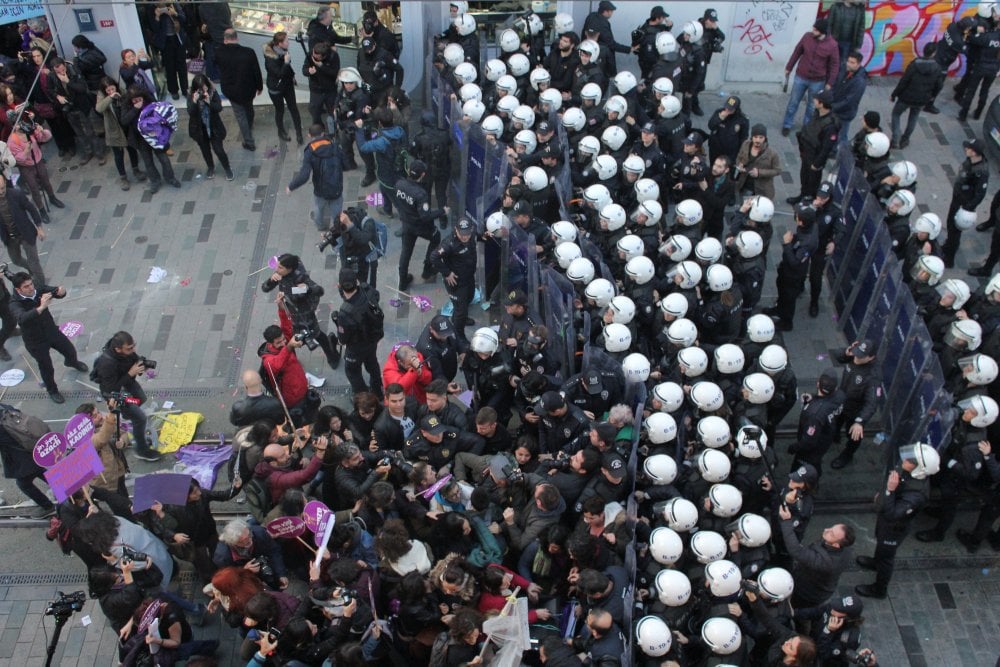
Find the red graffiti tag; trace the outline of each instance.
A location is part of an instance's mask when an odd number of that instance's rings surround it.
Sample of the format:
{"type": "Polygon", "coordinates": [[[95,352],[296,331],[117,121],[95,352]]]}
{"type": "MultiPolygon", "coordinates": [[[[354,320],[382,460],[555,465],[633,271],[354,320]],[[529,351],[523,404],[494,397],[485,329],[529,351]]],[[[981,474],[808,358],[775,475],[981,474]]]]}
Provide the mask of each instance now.
{"type": "Polygon", "coordinates": [[[735,25],[734,27],[742,32],[738,34],[737,42],[749,42],[743,53],[750,55],[755,55],[763,52],[769,59],[773,60],[768,48],[775,46],[771,40],[772,33],[767,32],[763,24],[757,22],[754,18],[750,18],[747,22],[741,25],[735,25]]]}

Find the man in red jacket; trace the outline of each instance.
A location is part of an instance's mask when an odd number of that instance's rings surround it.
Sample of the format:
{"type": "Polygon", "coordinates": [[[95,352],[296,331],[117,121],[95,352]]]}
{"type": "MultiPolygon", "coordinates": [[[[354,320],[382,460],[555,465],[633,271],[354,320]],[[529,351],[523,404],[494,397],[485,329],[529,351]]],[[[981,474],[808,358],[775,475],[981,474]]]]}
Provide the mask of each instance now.
{"type": "Polygon", "coordinates": [[[261,378],[269,388],[276,388],[281,398],[297,426],[313,420],[314,415],[307,415],[307,404],[308,382],[303,368],[296,355],[295,349],[303,346],[303,341],[294,339],[291,321],[283,311],[279,311],[281,326],[273,325],[267,327],[263,333],[265,341],[257,351],[262,361],[261,378]]]}
{"type": "MultiPolygon", "coordinates": [[[[314,478],[322,465],[323,454],[317,448],[317,453],[305,466],[300,468],[294,465],[291,454],[286,446],[273,443],[266,446],[263,451],[263,458],[257,465],[254,472],[255,476],[263,479],[269,494],[272,504],[278,504],[287,489],[303,486],[314,478]]],[[[326,442],[319,446],[325,451],[326,442]]]]}
{"type": "Polygon", "coordinates": [[[423,356],[411,345],[401,345],[395,351],[391,352],[383,366],[382,373],[383,386],[387,387],[391,384],[398,383],[404,388],[406,395],[413,396],[421,405],[426,403],[425,387],[432,381],[433,377],[431,370],[424,362],[423,356]]]}
{"type": "Polygon", "coordinates": [[[828,37],[828,23],[826,19],[817,19],[811,31],[803,36],[796,46],[785,68],[786,81],[796,66],[793,86],[782,124],[782,136],[788,136],[794,123],[795,116],[803,97],[806,96],[806,108],[803,125],[808,124],[813,112],[812,98],[824,89],[831,90],[836,81],[840,67],[839,50],[836,41],[828,37]]]}

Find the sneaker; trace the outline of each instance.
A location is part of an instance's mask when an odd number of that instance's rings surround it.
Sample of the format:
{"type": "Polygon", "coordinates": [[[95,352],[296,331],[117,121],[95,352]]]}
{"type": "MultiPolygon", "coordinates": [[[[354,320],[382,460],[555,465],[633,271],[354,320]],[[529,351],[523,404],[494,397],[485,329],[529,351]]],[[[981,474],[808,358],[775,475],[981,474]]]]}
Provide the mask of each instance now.
{"type": "Polygon", "coordinates": [[[235,175],[232,169],[231,168],[227,168],[225,169],[226,179],[228,181],[232,181],[235,179],[235,175]]]}
{"type": "Polygon", "coordinates": [[[119,180],[122,191],[126,191],[130,190],[130,183],[127,177],[123,175],[119,180]]]}
{"type": "Polygon", "coordinates": [[[59,404],[65,404],[65,399],[58,390],[56,391],[52,391],[48,393],[49,397],[54,403],[59,404]]]}
{"type": "Polygon", "coordinates": [[[85,362],[79,361],[73,364],[66,364],[67,366],[75,369],[80,372],[89,372],[89,367],[85,362]]]}
{"type": "Polygon", "coordinates": [[[214,167],[206,170],[205,177],[206,180],[210,180],[214,179],[215,175],[215,171],[214,167]]]}
{"type": "Polygon", "coordinates": [[[157,462],[161,460],[162,456],[158,453],[153,450],[142,451],[136,450],[133,452],[134,456],[140,460],[150,462],[157,462]]]}

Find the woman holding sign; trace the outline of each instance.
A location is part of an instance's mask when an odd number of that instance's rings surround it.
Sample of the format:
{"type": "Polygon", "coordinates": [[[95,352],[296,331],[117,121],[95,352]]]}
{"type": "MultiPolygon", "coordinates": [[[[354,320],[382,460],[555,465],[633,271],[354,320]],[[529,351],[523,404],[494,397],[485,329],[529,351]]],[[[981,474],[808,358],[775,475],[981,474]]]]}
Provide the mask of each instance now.
{"type": "Polygon", "coordinates": [[[35,479],[43,479],[44,469],[34,462],[32,451],[21,446],[4,428],[0,427],[0,462],[2,462],[5,478],[14,479],[18,489],[39,506],[34,518],[47,518],[55,515],[55,506],[45,493],[35,485],[35,479]]]}

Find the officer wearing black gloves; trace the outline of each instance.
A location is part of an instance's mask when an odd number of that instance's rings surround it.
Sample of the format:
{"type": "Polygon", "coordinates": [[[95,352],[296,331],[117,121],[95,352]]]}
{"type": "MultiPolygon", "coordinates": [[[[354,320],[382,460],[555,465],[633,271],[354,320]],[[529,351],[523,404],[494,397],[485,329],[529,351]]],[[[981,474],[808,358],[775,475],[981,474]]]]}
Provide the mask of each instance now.
{"type": "Polygon", "coordinates": [[[901,463],[888,474],[884,490],[875,497],[877,519],[875,528],[876,546],[873,557],[858,556],[856,560],[860,567],[876,571],[875,583],[855,586],[855,591],[864,597],[885,598],[893,572],[896,551],[908,533],[909,525],[929,499],[929,477],[937,473],[940,465],[940,457],[934,448],[927,444],[917,443],[900,448],[901,463]]]}
{"type": "Polygon", "coordinates": [[[969,52],[966,76],[956,88],[956,97],[959,93],[959,86],[966,83],[959,99],[961,107],[958,117],[959,121],[965,121],[977,90],[981,86],[979,101],[973,116],[976,120],[980,119],[987,102],[990,88],[1000,69],[1000,33],[992,20],[986,25],[979,25],[975,34],[970,35],[967,41],[969,52]],[[973,61],[971,54],[972,49],[979,49],[979,58],[973,61]]]}
{"type": "Polygon", "coordinates": [[[438,128],[436,115],[431,111],[424,111],[421,116],[421,130],[414,136],[409,149],[410,155],[414,158],[422,161],[427,165],[429,172],[427,177],[420,182],[429,194],[435,194],[438,207],[444,207],[447,201],[447,187],[450,174],[450,153],[451,147],[450,136],[447,130],[438,128]]]}
{"type": "Polygon", "coordinates": [[[467,326],[474,326],[475,322],[468,318],[469,307],[474,297],[477,260],[476,241],[474,237],[475,225],[464,217],[455,224],[453,234],[443,241],[433,253],[431,260],[434,270],[442,275],[453,307],[452,321],[458,338],[463,342],[467,340],[463,330],[467,326]]]}
{"type": "Polygon", "coordinates": [[[776,328],[785,331],[792,331],[796,301],[803,290],[809,269],[809,263],[813,254],[817,252],[818,238],[816,223],[816,210],[809,205],[799,205],[796,210],[796,232],[787,231],[782,238],[782,259],[777,269],[776,285],[778,294],[777,304],[772,308],[764,311],[775,320],[776,328]]]}
{"type": "Polygon", "coordinates": [[[377,290],[361,281],[354,269],[342,268],[339,275],[339,289],[343,302],[339,311],[333,316],[341,343],[345,346],[345,374],[354,392],[372,391],[381,401],[383,393],[381,369],[377,356],[377,344],[384,336],[384,314],[380,318],[379,294],[377,290]],[[369,383],[364,381],[362,367],[368,371],[369,383]]]}
{"type": "Polygon", "coordinates": [[[580,408],[575,405],[567,403],[564,397],[557,391],[546,391],[533,409],[541,419],[539,431],[539,451],[544,454],[557,455],[560,450],[572,443],[582,434],[586,433],[589,428],[589,420],[580,408]]]}
{"type": "Polygon", "coordinates": [[[942,257],[947,268],[953,268],[955,256],[959,247],[962,232],[958,224],[963,224],[963,228],[967,229],[962,220],[957,221],[955,217],[964,218],[971,217],[974,223],[976,209],[986,195],[989,177],[989,166],[985,157],[985,149],[981,141],[975,139],[962,142],[966,159],[961,164],[953,186],[953,193],[947,216],[947,238],[942,247],[942,257]]]}
{"type": "Polygon", "coordinates": [[[834,436],[843,407],[845,397],[838,387],[838,379],[835,369],[830,368],[824,371],[817,382],[815,395],[802,394],[803,405],[800,415],[796,442],[788,450],[794,457],[791,466],[793,470],[797,468],[803,463],[809,463],[816,469],[818,478],[822,473],[822,459],[833,443],[834,436]]]}
{"type": "Polygon", "coordinates": [[[827,181],[820,185],[812,204],[817,212],[817,222],[818,246],[810,261],[809,273],[810,295],[809,316],[813,318],[818,316],[819,297],[822,289],[824,273],[828,258],[832,253],[839,238],[844,231],[842,210],[832,199],[833,184],[827,181]]]}
{"type": "Polygon", "coordinates": [[[476,455],[482,455],[485,445],[484,440],[478,435],[461,431],[445,424],[435,415],[426,415],[420,420],[419,430],[406,440],[403,453],[407,460],[412,462],[423,461],[438,469],[451,463],[459,452],[469,452],[476,455]]]}
{"type": "Polygon", "coordinates": [[[363,81],[368,82],[371,87],[372,108],[378,107],[383,105],[387,99],[389,90],[394,86],[401,86],[404,73],[403,68],[394,55],[380,46],[375,38],[367,37],[361,41],[361,48],[358,52],[358,69],[363,81]]]}
{"type": "Polygon", "coordinates": [[[800,158],[800,195],[785,200],[792,205],[802,200],[809,201],[815,197],[821,181],[824,167],[831,156],[835,153],[840,129],[840,123],[837,117],[831,112],[833,101],[832,93],[828,90],[823,90],[813,98],[815,112],[810,120],[798,134],[800,158]]]}
{"type": "Polygon", "coordinates": [[[878,375],[878,369],[874,363],[877,347],[873,340],[854,341],[837,360],[841,363],[847,363],[841,379],[840,388],[845,395],[843,411],[835,433],[835,441],[839,442],[841,426],[847,429],[848,440],[843,452],[831,462],[831,468],[842,469],[851,462],[864,437],[864,424],[873,417],[878,407],[878,401],[881,396],[881,385],[878,375]]]}
{"type": "Polygon", "coordinates": [[[449,382],[453,381],[457,373],[458,367],[458,357],[465,350],[458,342],[454,327],[450,318],[442,315],[436,315],[424,328],[415,347],[431,370],[434,380],[443,379],[449,382]]]}
{"type": "MultiPolygon", "coordinates": [[[[265,294],[279,288],[279,308],[283,308],[288,315],[296,332],[305,334],[306,343],[311,338],[315,339],[324,353],[331,368],[335,369],[339,363],[340,357],[336,335],[329,337],[321,330],[316,314],[320,299],[325,293],[324,289],[312,280],[298,256],[286,252],[278,258],[278,265],[274,272],[260,287],[265,294]]],[[[314,344],[309,349],[316,349],[314,344]]]]}
{"type": "MultiPolygon", "coordinates": [[[[346,67],[339,72],[337,79],[342,87],[336,101],[335,114],[338,139],[346,159],[345,172],[358,168],[354,156],[354,147],[356,132],[356,120],[365,120],[372,105],[371,98],[363,86],[364,81],[356,68],[346,67]]],[[[366,166],[366,174],[361,187],[366,187],[375,181],[374,160],[371,154],[361,154],[366,166]]]]}
{"type": "Polygon", "coordinates": [[[409,265],[417,238],[422,238],[428,240],[428,247],[424,259],[422,277],[426,281],[436,275],[432,263],[432,256],[441,241],[440,234],[433,222],[439,218],[444,219],[449,211],[448,207],[437,209],[431,209],[429,195],[422,183],[428,172],[427,164],[419,160],[415,160],[410,164],[408,177],[396,182],[395,204],[399,211],[402,224],[402,246],[399,263],[399,290],[406,292],[414,278],[409,272],[409,265]]]}
{"type": "Polygon", "coordinates": [[[376,241],[377,234],[373,220],[363,209],[351,207],[341,212],[331,231],[339,236],[341,241],[339,254],[342,268],[350,268],[357,272],[358,281],[372,285],[377,285],[378,255],[373,253],[373,245],[376,241]]]}

